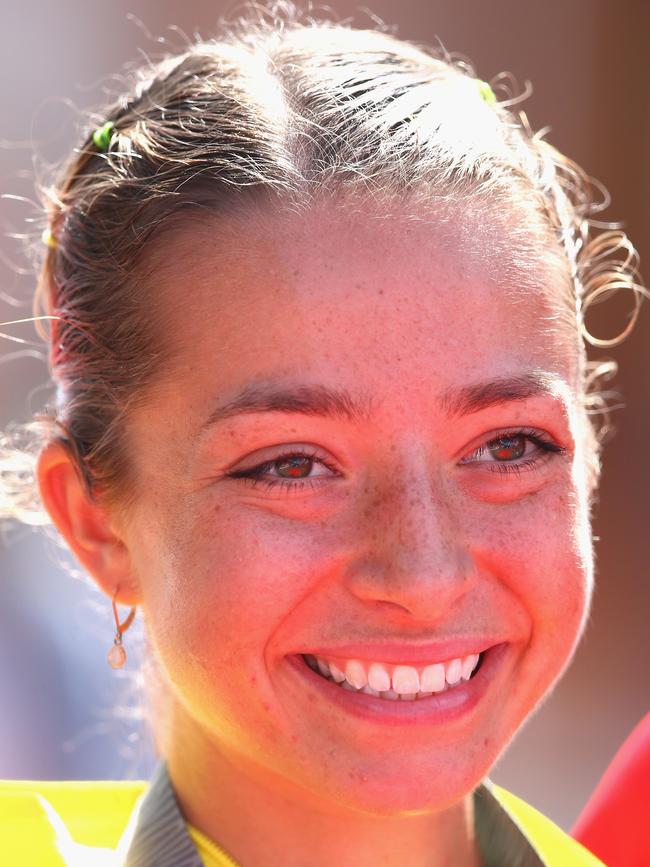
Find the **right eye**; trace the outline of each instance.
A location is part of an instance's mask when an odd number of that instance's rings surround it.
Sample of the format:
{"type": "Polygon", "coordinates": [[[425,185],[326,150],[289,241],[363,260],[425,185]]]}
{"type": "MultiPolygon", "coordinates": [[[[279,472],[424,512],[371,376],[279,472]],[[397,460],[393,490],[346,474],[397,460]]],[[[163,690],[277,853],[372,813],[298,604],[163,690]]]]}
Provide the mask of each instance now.
{"type": "Polygon", "coordinates": [[[272,459],[250,467],[231,471],[227,474],[229,478],[242,480],[254,486],[262,485],[267,489],[279,487],[288,492],[292,489],[297,490],[304,489],[307,485],[312,489],[323,483],[325,479],[339,474],[322,458],[318,458],[318,451],[307,451],[300,449],[292,449],[272,459]]]}

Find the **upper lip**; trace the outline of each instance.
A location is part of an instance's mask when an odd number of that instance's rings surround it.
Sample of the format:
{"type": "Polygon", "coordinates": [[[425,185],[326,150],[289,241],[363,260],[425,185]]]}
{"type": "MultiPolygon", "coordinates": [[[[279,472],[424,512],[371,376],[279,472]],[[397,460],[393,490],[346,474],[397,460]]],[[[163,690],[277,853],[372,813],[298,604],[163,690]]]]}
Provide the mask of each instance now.
{"type": "Polygon", "coordinates": [[[414,665],[441,662],[483,652],[504,641],[493,637],[465,636],[415,645],[406,643],[384,642],[311,647],[300,652],[324,658],[340,658],[384,662],[388,664],[410,663],[414,665]]]}

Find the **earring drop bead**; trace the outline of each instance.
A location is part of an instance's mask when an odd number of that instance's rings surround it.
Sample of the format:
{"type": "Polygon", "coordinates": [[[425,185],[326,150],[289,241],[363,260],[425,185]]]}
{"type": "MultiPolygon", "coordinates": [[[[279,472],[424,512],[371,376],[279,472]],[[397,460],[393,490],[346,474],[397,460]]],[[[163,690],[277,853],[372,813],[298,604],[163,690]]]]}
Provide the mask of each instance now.
{"type": "Polygon", "coordinates": [[[127,655],[122,643],[122,636],[132,624],[136,614],[136,607],[132,607],[126,619],[122,622],[120,621],[117,609],[116,601],[119,590],[119,585],[114,592],[112,603],[113,612],[116,626],[116,633],[114,639],[114,643],[107,656],[109,664],[113,669],[119,669],[123,667],[127,659],[127,655]]]}
{"type": "Polygon", "coordinates": [[[115,643],[108,653],[108,662],[113,669],[118,669],[123,667],[126,661],[127,656],[124,647],[120,644],[115,643]]]}

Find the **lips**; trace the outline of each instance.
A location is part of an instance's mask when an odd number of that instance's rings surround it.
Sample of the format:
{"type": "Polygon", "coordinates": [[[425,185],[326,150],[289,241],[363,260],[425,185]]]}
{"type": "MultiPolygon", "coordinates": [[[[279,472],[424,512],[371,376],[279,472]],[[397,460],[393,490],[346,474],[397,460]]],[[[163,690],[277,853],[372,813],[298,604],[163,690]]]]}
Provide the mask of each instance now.
{"type": "Polygon", "coordinates": [[[507,661],[512,662],[512,654],[508,653],[509,643],[500,643],[487,648],[480,653],[480,660],[469,680],[460,680],[455,684],[428,696],[403,699],[399,695],[395,698],[376,696],[363,688],[358,689],[347,683],[343,687],[330,678],[325,677],[306,662],[303,654],[294,654],[286,658],[302,684],[302,690],[319,694],[322,700],[335,705],[346,715],[368,722],[391,726],[431,725],[436,726],[458,725],[463,720],[470,720],[478,706],[486,706],[483,699],[487,692],[499,689],[498,682],[505,682],[507,661]]]}

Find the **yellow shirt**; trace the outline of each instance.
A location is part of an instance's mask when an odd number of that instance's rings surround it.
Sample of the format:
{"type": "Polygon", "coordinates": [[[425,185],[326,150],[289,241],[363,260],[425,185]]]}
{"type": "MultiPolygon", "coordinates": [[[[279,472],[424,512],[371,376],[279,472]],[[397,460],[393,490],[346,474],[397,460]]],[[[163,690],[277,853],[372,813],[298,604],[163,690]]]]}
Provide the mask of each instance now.
{"type": "Polygon", "coordinates": [[[187,829],[190,836],[195,845],[203,863],[204,867],[238,867],[235,861],[231,858],[217,845],[192,825],[188,824],[187,829]]]}
{"type": "MultiPolygon", "coordinates": [[[[138,808],[147,789],[147,782],[0,782],[0,864],[24,867],[122,867],[138,820],[138,808]]],[[[601,862],[540,813],[515,796],[497,786],[487,783],[496,805],[522,832],[544,864],[550,867],[605,867],[601,862]]],[[[181,822],[196,847],[205,867],[237,867],[236,862],[198,830],[181,822]]]]}

